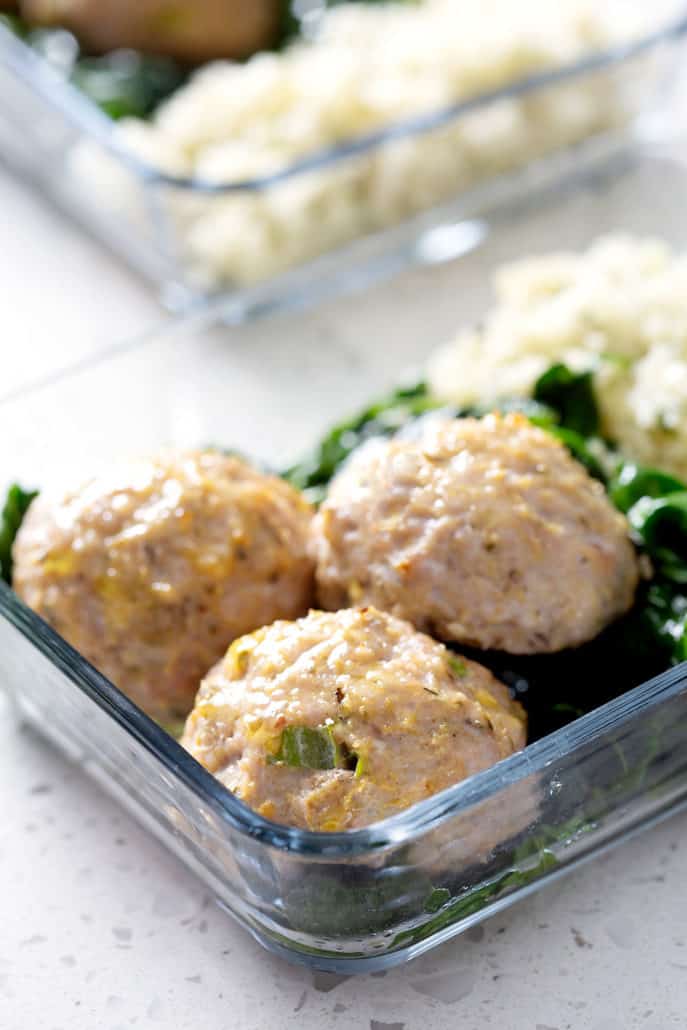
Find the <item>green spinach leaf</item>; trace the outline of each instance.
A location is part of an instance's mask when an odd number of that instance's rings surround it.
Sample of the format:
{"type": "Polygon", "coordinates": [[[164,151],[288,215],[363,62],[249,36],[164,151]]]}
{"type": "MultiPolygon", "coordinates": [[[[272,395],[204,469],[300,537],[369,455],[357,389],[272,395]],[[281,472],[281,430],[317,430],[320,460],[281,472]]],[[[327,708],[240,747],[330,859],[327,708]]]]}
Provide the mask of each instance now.
{"type": "Polygon", "coordinates": [[[637,500],[627,513],[630,524],[638,535],[646,551],[661,563],[663,558],[680,558],[684,564],[687,559],[687,490],[660,496],[644,496],[637,500]]]}
{"type": "Polygon", "coordinates": [[[579,434],[583,437],[598,436],[600,432],[600,418],[593,387],[593,376],[591,372],[574,373],[565,364],[556,364],[541,376],[535,385],[533,395],[535,400],[548,406],[557,412],[562,426],[579,434]]]}
{"type": "Polygon", "coordinates": [[[283,475],[292,485],[307,492],[310,499],[316,502],[321,500],[326,486],[350,455],[366,441],[375,437],[388,437],[427,412],[441,408],[443,404],[430,396],[425,383],[421,382],[412,386],[401,388],[364,409],[361,413],[337,425],[326,435],[315,449],[300,462],[285,471],[283,475]]]}
{"type": "Polygon", "coordinates": [[[128,51],[119,51],[100,57],[82,57],[75,62],[71,77],[72,82],[113,120],[129,117],[148,118],[161,103],[188,80],[188,71],[171,58],[128,51]]]}
{"type": "Polygon", "coordinates": [[[684,491],[686,486],[679,480],[657,469],[645,467],[629,462],[624,462],[619,468],[609,483],[609,494],[617,508],[626,514],[641,498],[659,498],[669,494],[684,491]]]}
{"type": "Polygon", "coordinates": [[[38,491],[27,491],[17,484],[13,484],[9,489],[0,518],[0,575],[7,583],[11,585],[13,563],[12,562],[12,547],[24,517],[31,503],[37,495],[38,491]]]}

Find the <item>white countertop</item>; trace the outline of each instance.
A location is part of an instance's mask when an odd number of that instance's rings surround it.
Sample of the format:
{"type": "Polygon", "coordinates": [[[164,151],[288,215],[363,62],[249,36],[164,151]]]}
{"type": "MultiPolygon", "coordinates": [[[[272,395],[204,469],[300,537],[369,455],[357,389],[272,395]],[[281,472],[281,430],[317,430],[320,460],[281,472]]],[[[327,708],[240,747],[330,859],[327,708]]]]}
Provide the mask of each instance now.
{"type": "MultiPolygon", "coordinates": [[[[112,1030],[157,1026],[170,1030],[279,1030],[292,1027],[302,1030],[480,1030],[491,1027],[507,1030],[666,1030],[687,1025],[687,894],[684,884],[687,850],[687,814],[680,815],[411,964],[388,973],[347,980],[290,966],[266,953],[214,905],[204,888],[93,784],[35,736],[12,726],[0,695],[0,878],[5,885],[0,912],[0,1029],[5,1030],[112,1030]]],[[[117,265],[6,177],[0,175],[0,201],[6,232],[0,256],[4,304],[1,394],[163,321],[153,298],[117,265]]],[[[440,332],[450,312],[449,303],[428,307],[440,332]]]]}

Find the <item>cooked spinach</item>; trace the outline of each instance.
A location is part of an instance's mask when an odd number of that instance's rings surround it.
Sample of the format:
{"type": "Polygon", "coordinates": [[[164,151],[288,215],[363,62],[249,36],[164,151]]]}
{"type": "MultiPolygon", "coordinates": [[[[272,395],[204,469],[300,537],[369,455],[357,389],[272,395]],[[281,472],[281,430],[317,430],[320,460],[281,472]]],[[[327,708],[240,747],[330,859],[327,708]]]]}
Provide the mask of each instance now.
{"type": "Polygon", "coordinates": [[[20,38],[25,38],[29,30],[28,25],[18,16],[13,14],[3,13],[0,16],[0,24],[20,38]]]}
{"type": "Polygon", "coordinates": [[[658,581],[650,584],[645,597],[637,612],[636,638],[638,642],[644,641],[645,648],[653,647],[674,664],[687,660],[687,596],[675,588],[673,584],[658,581]]]}
{"type": "Polygon", "coordinates": [[[426,900],[424,908],[426,913],[433,914],[437,912],[451,899],[451,893],[449,889],[445,888],[434,888],[426,900]]]}
{"type": "Polygon", "coordinates": [[[13,484],[9,489],[0,517],[0,577],[10,584],[12,576],[12,547],[24,517],[31,503],[37,495],[37,491],[26,490],[17,484],[13,484]]]}
{"type": "Polygon", "coordinates": [[[658,498],[684,490],[684,485],[677,479],[659,470],[640,466],[630,462],[621,464],[608,486],[610,496],[614,503],[625,514],[639,501],[643,498],[658,498]]]}
{"type": "Polygon", "coordinates": [[[148,118],[161,103],[188,80],[188,71],[172,58],[145,54],[126,50],[113,52],[101,57],[81,57],[75,61],[71,75],[71,82],[95,103],[113,120],[129,117],[148,118]]]}
{"type": "Polygon", "coordinates": [[[565,364],[555,364],[542,375],[535,384],[533,393],[534,399],[548,406],[557,412],[561,426],[578,433],[582,437],[591,437],[600,435],[600,418],[593,387],[593,377],[592,372],[574,373],[565,364]]]}
{"type": "Polygon", "coordinates": [[[578,647],[554,653],[515,656],[500,652],[483,652],[460,647],[461,653],[487,667],[501,681],[505,683],[526,709],[528,716],[528,741],[534,742],[664,671],[676,660],[681,660],[676,641],[670,631],[676,616],[671,607],[672,592],[667,596],[662,590],[659,598],[650,597],[653,584],[645,583],[640,586],[636,603],[631,612],[610,625],[594,639],[578,647]],[[611,662],[613,674],[608,673],[611,662]]]}
{"type": "Polygon", "coordinates": [[[422,925],[398,933],[393,941],[394,947],[407,946],[432,936],[438,931],[479,911],[492,901],[530,883],[556,868],[558,861],[553,851],[545,848],[538,852],[537,861],[527,868],[520,869],[516,866],[506,873],[476,889],[468,889],[448,903],[451,896],[449,889],[435,888],[429,896],[427,911],[431,914],[436,912],[435,917],[422,925]],[[443,897],[444,899],[438,910],[432,906],[443,897]]]}
{"type": "MultiPolygon", "coordinates": [[[[330,481],[353,451],[371,438],[392,436],[407,425],[428,412],[442,407],[441,403],[429,395],[426,384],[421,382],[411,386],[398,389],[369,406],[359,414],[339,424],[328,433],[311,453],[300,462],[285,471],[283,475],[292,485],[306,492],[313,502],[321,500],[330,481]]],[[[450,408],[451,414],[458,414],[457,408],[450,408]]]]}
{"type": "Polygon", "coordinates": [[[681,490],[662,496],[645,496],[636,501],[627,514],[631,526],[637,535],[644,551],[650,555],[660,575],[668,579],[683,583],[687,582],[687,491],[681,490]]]}
{"type": "Polygon", "coordinates": [[[385,931],[405,920],[415,918],[424,911],[434,892],[428,876],[422,871],[401,865],[380,870],[371,870],[358,865],[324,867],[315,867],[286,887],[284,894],[284,909],[293,928],[316,936],[352,938],[385,931]]]}

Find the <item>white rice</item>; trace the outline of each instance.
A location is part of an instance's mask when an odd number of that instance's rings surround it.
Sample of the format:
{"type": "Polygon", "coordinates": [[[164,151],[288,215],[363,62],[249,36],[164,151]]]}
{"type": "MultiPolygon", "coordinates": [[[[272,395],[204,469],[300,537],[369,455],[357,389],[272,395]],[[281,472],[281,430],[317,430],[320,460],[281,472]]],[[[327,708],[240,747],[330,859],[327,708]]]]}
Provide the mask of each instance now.
{"type": "Polygon", "coordinates": [[[428,364],[429,387],[439,396],[462,404],[489,403],[507,396],[529,396],[538,377],[554,363],[562,362],[574,370],[591,370],[605,433],[630,457],[687,478],[687,256],[679,255],[659,240],[614,236],[599,240],[585,254],[560,253],[526,259],[501,269],[495,277],[496,302],[480,328],[465,330],[435,353],[428,364]]]}
{"type": "MultiPolygon", "coordinates": [[[[120,143],[163,171],[219,183],[270,174],[303,156],[410,115],[427,112],[544,70],[563,65],[642,31],[651,12],[627,0],[479,0],[425,0],[420,4],[344,5],[325,14],[316,42],[296,44],[279,54],[260,54],[244,64],[217,61],[201,70],[160,109],[152,122],[124,121],[117,129],[120,143]]],[[[608,71],[536,96],[504,100],[435,132],[398,142],[326,170],[311,173],[259,194],[238,194],[212,198],[175,193],[166,207],[182,239],[183,261],[205,283],[249,283],[272,275],[368,232],[393,224],[479,181],[623,122],[632,114],[644,88],[636,65],[632,75],[608,71]]],[[[117,191],[111,175],[106,177],[109,205],[117,191]]],[[[114,203],[128,208],[124,187],[114,203]]],[[[86,171],[97,186],[97,167],[86,171]]]]}

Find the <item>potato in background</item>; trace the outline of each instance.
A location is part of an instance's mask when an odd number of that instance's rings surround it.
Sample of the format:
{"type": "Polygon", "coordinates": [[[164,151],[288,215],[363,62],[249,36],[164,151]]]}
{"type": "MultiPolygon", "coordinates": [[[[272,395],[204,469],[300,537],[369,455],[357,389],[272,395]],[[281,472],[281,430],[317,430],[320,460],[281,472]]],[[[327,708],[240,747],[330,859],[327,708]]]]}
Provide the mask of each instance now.
{"type": "MultiPolygon", "coordinates": [[[[21,0],[21,13],[30,23],[65,26],[76,34],[86,49],[96,52],[104,52],[124,47],[149,52],[169,55],[183,61],[198,63],[212,59],[244,57],[274,42],[279,29],[280,7],[278,0],[21,0]]],[[[0,7],[9,5],[4,0],[0,0],[0,7]]]]}

